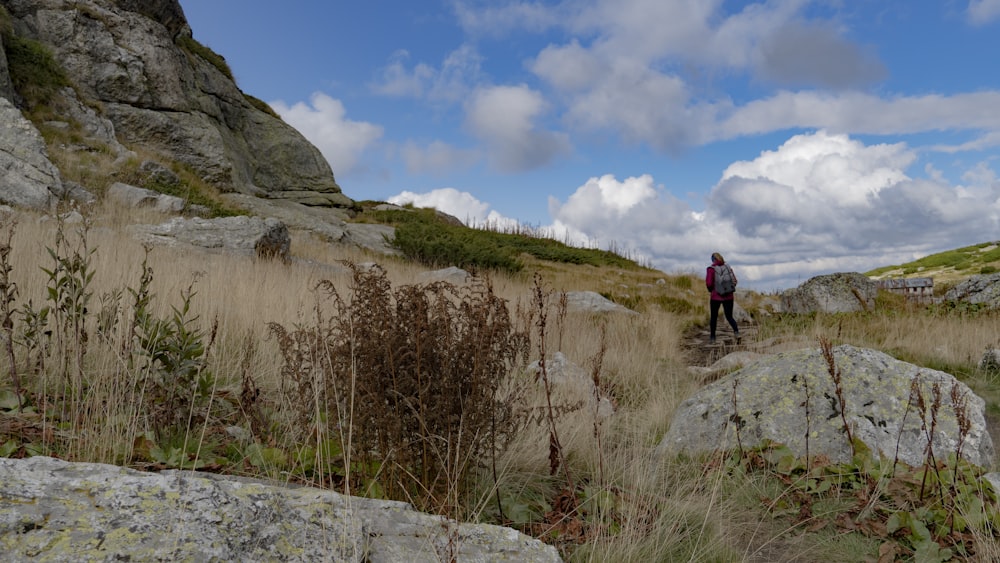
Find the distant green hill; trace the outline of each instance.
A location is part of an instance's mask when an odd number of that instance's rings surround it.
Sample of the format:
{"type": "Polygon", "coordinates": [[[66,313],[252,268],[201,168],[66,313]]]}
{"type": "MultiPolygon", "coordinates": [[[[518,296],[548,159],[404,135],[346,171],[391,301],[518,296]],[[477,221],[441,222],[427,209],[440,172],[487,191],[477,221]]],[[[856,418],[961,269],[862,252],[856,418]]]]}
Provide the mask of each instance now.
{"type": "Polygon", "coordinates": [[[865,273],[870,277],[878,279],[920,277],[932,277],[941,281],[948,281],[968,277],[972,275],[994,273],[1000,270],[1000,241],[993,241],[933,254],[905,264],[881,267],[865,273]]]}

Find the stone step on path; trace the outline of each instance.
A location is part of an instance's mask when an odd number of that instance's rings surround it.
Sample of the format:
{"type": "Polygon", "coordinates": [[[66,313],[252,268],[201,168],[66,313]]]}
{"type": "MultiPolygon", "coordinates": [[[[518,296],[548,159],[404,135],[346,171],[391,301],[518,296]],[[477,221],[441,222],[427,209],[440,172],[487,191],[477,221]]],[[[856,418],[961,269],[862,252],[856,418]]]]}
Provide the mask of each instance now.
{"type": "Polygon", "coordinates": [[[689,353],[688,365],[710,366],[723,357],[735,351],[748,350],[747,344],[755,341],[757,336],[757,329],[756,325],[744,323],[739,325],[741,338],[737,339],[728,325],[718,327],[715,342],[710,342],[710,332],[707,326],[696,326],[683,337],[682,346],[689,353]]]}

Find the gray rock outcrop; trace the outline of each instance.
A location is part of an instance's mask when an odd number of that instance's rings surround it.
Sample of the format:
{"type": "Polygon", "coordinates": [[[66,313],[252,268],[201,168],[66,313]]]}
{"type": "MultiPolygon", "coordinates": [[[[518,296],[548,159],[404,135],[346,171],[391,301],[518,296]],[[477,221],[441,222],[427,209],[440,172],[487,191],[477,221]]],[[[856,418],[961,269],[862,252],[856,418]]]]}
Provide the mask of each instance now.
{"type": "Polygon", "coordinates": [[[19,110],[14,107],[8,99],[0,97],[0,202],[21,207],[47,211],[53,200],[53,191],[61,190],[62,186],[59,171],[48,158],[45,144],[41,135],[32,123],[25,119],[19,110]]]}
{"type": "Polygon", "coordinates": [[[687,366],[688,372],[702,377],[703,380],[717,376],[726,372],[734,370],[760,360],[767,356],[764,354],[744,350],[730,353],[716,361],[710,366],[687,366]]]}
{"type": "Polygon", "coordinates": [[[876,455],[918,466],[925,461],[935,386],[942,399],[933,436],[933,451],[939,460],[961,448],[962,457],[975,464],[987,467],[994,459],[994,446],[984,418],[985,402],[961,382],[948,374],[902,362],[880,352],[842,345],[832,350],[836,365],[841,374],[842,405],[838,396],[826,362],[818,348],[781,353],[758,361],[701,389],[677,408],[670,428],[659,447],[659,452],[703,452],[755,446],[765,439],[784,443],[798,456],[824,454],[837,463],[851,460],[852,452],[840,414],[845,416],[853,436],[866,444],[876,455]],[[919,388],[926,408],[921,409],[910,390],[919,388]],[[959,431],[959,417],[970,426],[964,437],[959,431]],[[957,408],[952,399],[952,394],[960,399],[957,408]]]}
{"type": "Polygon", "coordinates": [[[184,164],[221,190],[295,200],[313,205],[336,206],[350,202],[336,184],[331,168],[319,151],[294,129],[243,94],[230,75],[223,59],[194,42],[178,0],[0,0],[10,15],[13,34],[45,44],[74,86],[61,91],[53,106],[77,109],[76,114],[85,115],[92,137],[157,153],[167,160],[184,164]],[[100,108],[100,116],[85,108],[100,108]]]}
{"type": "Polygon", "coordinates": [[[877,283],[860,273],[836,273],[811,278],[798,287],[783,292],[781,296],[781,312],[799,314],[815,312],[836,313],[873,310],[877,293],[877,283]]]}
{"type": "Polygon", "coordinates": [[[141,242],[155,245],[176,246],[183,245],[211,250],[218,250],[241,255],[288,260],[290,241],[288,229],[283,223],[273,218],[263,219],[259,217],[239,216],[211,219],[177,217],[158,225],[135,225],[128,228],[132,236],[141,242]]]}
{"type": "Polygon", "coordinates": [[[243,194],[224,194],[223,199],[228,205],[245,210],[250,214],[278,219],[287,225],[289,229],[307,231],[329,242],[367,249],[382,255],[398,255],[399,251],[392,247],[390,243],[395,234],[395,228],[390,225],[371,223],[347,223],[350,213],[343,208],[307,206],[292,200],[276,198],[261,198],[243,194]]]}
{"type": "Polygon", "coordinates": [[[1000,273],[984,275],[975,275],[958,284],[946,292],[944,297],[945,301],[959,301],[982,305],[990,309],[1000,309],[1000,273]]]}
{"type": "Polygon", "coordinates": [[[145,473],[115,466],[87,463],[70,463],[44,456],[20,460],[0,458],[0,547],[4,561],[178,561],[303,562],[336,561],[367,563],[460,561],[465,562],[509,561],[546,563],[560,561],[555,549],[509,528],[487,525],[460,524],[444,518],[415,512],[406,503],[351,497],[315,488],[288,488],[259,482],[184,471],[145,473]]]}
{"type": "Polygon", "coordinates": [[[185,201],[181,198],[121,183],[114,183],[108,189],[105,195],[107,199],[131,208],[151,208],[162,213],[180,213],[185,208],[185,201]]]}

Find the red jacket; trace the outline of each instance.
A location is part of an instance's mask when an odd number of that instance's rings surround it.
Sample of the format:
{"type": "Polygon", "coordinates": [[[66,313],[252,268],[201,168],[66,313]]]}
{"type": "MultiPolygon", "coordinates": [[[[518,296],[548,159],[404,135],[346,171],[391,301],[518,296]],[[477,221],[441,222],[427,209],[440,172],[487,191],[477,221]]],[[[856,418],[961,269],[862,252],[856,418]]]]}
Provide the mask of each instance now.
{"type": "MultiPolygon", "coordinates": [[[[735,293],[723,296],[716,293],[714,289],[715,271],[714,266],[720,265],[718,261],[713,261],[713,264],[707,268],[705,283],[707,288],[711,293],[710,299],[713,301],[729,301],[734,300],[735,293]]],[[[734,271],[733,273],[734,280],[737,280],[735,273],[734,271]]]]}

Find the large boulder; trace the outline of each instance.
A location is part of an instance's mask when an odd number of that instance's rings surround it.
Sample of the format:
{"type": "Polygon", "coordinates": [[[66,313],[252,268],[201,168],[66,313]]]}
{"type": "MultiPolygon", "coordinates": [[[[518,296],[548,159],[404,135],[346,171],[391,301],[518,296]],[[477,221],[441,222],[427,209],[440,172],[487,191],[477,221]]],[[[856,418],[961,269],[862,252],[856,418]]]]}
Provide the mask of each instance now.
{"type": "Polygon", "coordinates": [[[6,98],[0,97],[0,202],[12,205],[46,211],[54,200],[53,191],[62,190],[60,174],[55,165],[49,160],[44,141],[35,126],[25,118],[6,98]]]}
{"type": "Polygon", "coordinates": [[[229,253],[266,258],[276,258],[287,261],[289,257],[290,239],[287,227],[281,222],[275,219],[264,219],[257,217],[237,216],[211,219],[177,217],[158,225],[136,225],[128,227],[130,232],[138,241],[148,244],[171,246],[187,246],[229,253]]]}
{"type": "Polygon", "coordinates": [[[151,208],[162,213],[179,213],[185,209],[185,201],[181,198],[160,193],[155,191],[137,187],[122,183],[116,182],[107,189],[105,197],[109,200],[130,208],[151,208]]]}
{"type": "Polygon", "coordinates": [[[932,416],[936,421],[933,436],[933,451],[938,460],[960,451],[962,457],[975,464],[988,467],[994,460],[994,446],[984,418],[985,401],[949,374],[899,361],[881,352],[841,345],[831,351],[841,380],[839,396],[821,349],[803,349],[764,358],[705,387],[679,405],[669,430],[659,447],[660,452],[704,452],[754,446],[766,439],[786,444],[798,455],[825,455],[835,462],[847,462],[853,455],[844,427],[843,414],[852,433],[878,455],[917,466],[925,461],[932,416]],[[936,413],[930,411],[937,395],[941,403],[936,413]],[[968,431],[963,435],[958,428],[968,423],[968,431]]]}
{"type": "Polygon", "coordinates": [[[274,199],[258,197],[245,194],[223,194],[222,199],[228,205],[244,210],[247,214],[275,218],[283,222],[291,229],[308,231],[329,242],[338,242],[345,237],[347,229],[346,221],[350,215],[342,209],[306,206],[300,203],[285,199],[274,199]]]}
{"type": "Polygon", "coordinates": [[[1000,309],[1000,273],[984,275],[975,275],[956,285],[945,293],[944,299],[948,301],[959,301],[982,305],[990,309],[1000,309]]]}
{"type": "Polygon", "coordinates": [[[392,247],[390,241],[395,237],[395,228],[390,225],[370,223],[348,223],[351,214],[344,208],[324,206],[308,206],[302,203],[272,194],[265,198],[241,194],[225,194],[221,197],[227,204],[244,210],[249,214],[275,218],[286,224],[289,229],[307,231],[329,242],[359,247],[384,255],[399,255],[399,251],[392,247]]]}
{"type": "Polygon", "coordinates": [[[798,287],[783,292],[781,296],[781,311],[787,313],[806,313],[817,312],[834,313],[866,311],[874,309],[877,292],[877,283],[860,273],[836,273],[811,278],[798,287]]]}
{"type": "Polygon", "coordinates": [[[20,460],[0,458],[0,547],[4,561],[185,561],[296,562],[337,561],[367,563],[461,561],[466,562],[515,561],[544,563],[561,561],[555,549],[509,528],[487,525],[461,524],[446,518],[416,512],[406,503],[350,497],[314,488],[289,488],[260,482],[185,471],[146,473],[114,466],[89,463],[70,463],[44,456],[20,460]]]}

